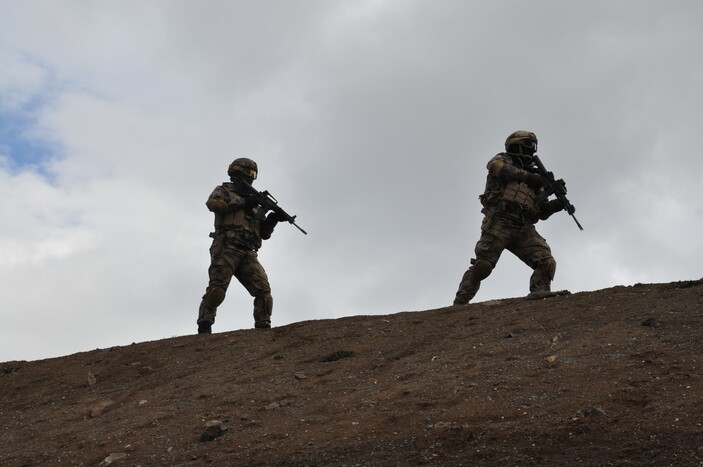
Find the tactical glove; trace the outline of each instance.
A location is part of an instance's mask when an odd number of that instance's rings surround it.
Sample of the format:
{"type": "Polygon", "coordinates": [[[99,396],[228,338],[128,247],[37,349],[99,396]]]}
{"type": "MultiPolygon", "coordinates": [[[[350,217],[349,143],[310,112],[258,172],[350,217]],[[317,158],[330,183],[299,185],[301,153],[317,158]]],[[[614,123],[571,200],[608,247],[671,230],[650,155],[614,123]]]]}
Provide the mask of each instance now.
{"type": "Polygon", "coordinates": [[[525,183],[532,188],[535,189],[539,188],[543,186],[542,177],[539,175],[532,173],[528,173],[525,180],[525,183]]]}
{"type": "Polygon", "coordinates": [[[564,205],[561,200],[557,199],[553,199],[548,202],[548,207],[551,212],[554,213],[561,211],[564,209],[564,205]]]}
{"type": "Polygon", "coordinates": [[[245,208],[250,209],[252,209],[258,206],[259,204],[255,197],[250,195],[241,195],[244,197],[245,201],[245,208]]]}
{"type": "Polygon", "coordinates": [[[269,215],[278,222],[281,222],[289,220],[288,219],[284,214],[280,213],[278,213],[274,211],[269,215]]]}

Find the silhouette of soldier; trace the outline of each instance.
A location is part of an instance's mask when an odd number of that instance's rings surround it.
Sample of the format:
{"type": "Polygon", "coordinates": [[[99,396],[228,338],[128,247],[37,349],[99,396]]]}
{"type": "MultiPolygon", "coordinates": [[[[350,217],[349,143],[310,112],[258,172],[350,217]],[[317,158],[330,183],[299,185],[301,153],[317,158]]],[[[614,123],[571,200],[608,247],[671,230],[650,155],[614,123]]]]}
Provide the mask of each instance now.
{"type": "Polygon", "coordinates": [[[537,299],[555,295],[550,289],[556,268],[556,262],[546,241],[536,230],[534,225],[540,220],[545,220],[565,207],[559,199],[548,200],[543,185],[543,180],[541,176],[529,170],[533,156],[536,152],[538,140],[534,133],[522,130],[511,133],[505,141],[505,151],[494,156],[487,164],[488,174],[484,193],[479,198],[483,207],[484,218],[481,225],[481,236],[475,247],[475,258],[471,259],[469,269],[464,273],[454,300],[454,305],[468,304],[479,290],[481,282],[491,274],[504,250],[510,251],[534,271],[530,279],[528,299],[537,299]]]}
{"type": "Polygon", "coordinates": [[[198,333],[211,333],[215,319],[217,308],[225,299],[226,292],[233,276],[242,284],[254,299],[254,328],[270,329],[273,303],[269,281],[264,269],[257,257],[257,252],[262,244],[262,239],[269,239],[276,225],[280,220],[278,215],[272,211],[268,216],[256,200],[236,188],[243,182],[251,185],[257,176],[258,170],[256,162],[247,158],[238,158],[231,163],[228,169],[230,181],[216,187],[206,202],[206,206],[215,216],[215,231],[209,235],[214,239],[210,248],[211,262],[208,270],[209,282],[199,308],[198,321],[198,333]]]}

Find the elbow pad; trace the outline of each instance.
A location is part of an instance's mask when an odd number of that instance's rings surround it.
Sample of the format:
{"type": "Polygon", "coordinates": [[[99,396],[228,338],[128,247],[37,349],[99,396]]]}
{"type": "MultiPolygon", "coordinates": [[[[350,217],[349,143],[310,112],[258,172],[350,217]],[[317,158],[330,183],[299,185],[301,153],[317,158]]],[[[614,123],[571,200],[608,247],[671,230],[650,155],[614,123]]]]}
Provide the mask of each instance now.
{"type": "Polygon", "coordinates": [[[525,182],[530,174],[531,173],[508,164],[501,160],[493,160],[488,165],[489,174],[505,181],[512,181],[525,182]]]}
{"type": "Polygon", "coordinates": [[[224,213],[228,212],[228,205],[226,201],[222,199],[209,199],[206,203],[206,205],[211,212],[224,213]]]}
{"type": "Polygon", "coordinates": [[[504,161],[499,159],[495,159],[491,161],[490,161],[487,167],[488,169],[489,174],[495,177],[500,177],[501,174],[505,165],[504,161]]]}

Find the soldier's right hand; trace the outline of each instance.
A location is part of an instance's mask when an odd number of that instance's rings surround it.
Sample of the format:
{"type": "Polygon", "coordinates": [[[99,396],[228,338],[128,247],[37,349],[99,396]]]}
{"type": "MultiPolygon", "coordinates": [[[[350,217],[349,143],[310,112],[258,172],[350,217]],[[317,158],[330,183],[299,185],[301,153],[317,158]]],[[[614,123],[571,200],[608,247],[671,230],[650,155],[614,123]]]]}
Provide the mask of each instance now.
{"type": "Polygon", "coordinates": [[[532,188],[535,189],[542,187],[543,185],[542,177],[540,175],[532,173],[528,173],[525,180],[525,183],[532,188]]]}
{"type": "Polygon", "coordinates": [[[245,195],[244,197],[246,202],[245,206],[247,209],[251,209],[258,206],[259,204],[257,200],[256,200],[254,196],[249,196],[245,195]]]}

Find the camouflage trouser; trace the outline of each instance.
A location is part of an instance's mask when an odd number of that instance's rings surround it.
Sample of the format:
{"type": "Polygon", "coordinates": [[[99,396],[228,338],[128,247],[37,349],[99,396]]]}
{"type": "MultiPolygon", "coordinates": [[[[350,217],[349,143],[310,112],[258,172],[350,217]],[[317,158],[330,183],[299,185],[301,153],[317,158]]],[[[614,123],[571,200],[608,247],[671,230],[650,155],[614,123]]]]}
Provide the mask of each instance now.
{"type": "Polygon", "coordinates": [[[273,303],[270,286],[265,270],[258,260],[256,252],[241,249],[228,245],[218,247],[215,240],[211,249],[211,264],[208,270],[209,278],[209,283],[199,308],[198,324],[214,324],[217,308],[224,300],[226,292],[233,276],[242,284],[254,299],[254,319],[256,324],[270,324],[273,303]]]}
{"type": "Polygon", "coordinates": [[[538,233],[532,224],[517,223],[513,220],[491,216],[485,218],[482,224],[482,234],[475,248],[475,258],[471,260],[471,267],[464,273],[453,304],[466,304],[473,298],[480,288],[480,282],[489,276],[505,248],[534,270],[530,280],[530,292],[539,291],[549,291],[556,268],[556,264],[546,240],[538,233]]]}

